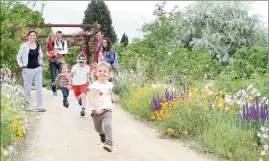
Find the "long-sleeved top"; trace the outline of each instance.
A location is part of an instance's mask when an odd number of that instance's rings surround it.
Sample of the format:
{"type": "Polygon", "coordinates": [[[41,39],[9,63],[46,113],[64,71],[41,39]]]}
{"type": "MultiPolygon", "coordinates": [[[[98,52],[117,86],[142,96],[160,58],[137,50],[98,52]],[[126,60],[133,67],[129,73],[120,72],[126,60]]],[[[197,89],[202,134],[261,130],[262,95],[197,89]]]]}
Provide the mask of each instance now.
{"type": "Polygon", "coordinates": [[[55,82],[58,82],[60,79],[60,86],[63,87],[67,88],[70,84],[71,86],[70,79],[70,75],[67,73],[60,73],[56,79],[55,82]]]}
{"type": "Polygon", "coordinates": [[[111,48],[108,52],[104,52],[105,61],[110,64],[112,64],[114,61],[115,57],[115,53],[113,49],[111,48]]]}
{"type": "MultiPolygon", "coordinates": [[[[20,68],[27,67],[29,59],[30,46],[30,42],[28,41],[26,42],[24,42],[21,46],[17,55],[17,62],[20,68]]],[[[43,66],[43,54],[41,48],[41,46],[36,44],[36,46],[39,46],[38,51],[38,61],[39,65],[43,66]]]]}

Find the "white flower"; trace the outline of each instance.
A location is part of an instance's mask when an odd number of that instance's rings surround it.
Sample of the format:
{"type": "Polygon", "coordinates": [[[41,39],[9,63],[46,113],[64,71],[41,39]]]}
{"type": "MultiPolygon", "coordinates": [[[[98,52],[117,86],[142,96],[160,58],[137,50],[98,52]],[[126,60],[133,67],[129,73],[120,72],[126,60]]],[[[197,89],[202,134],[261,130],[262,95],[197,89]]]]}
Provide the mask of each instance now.
{"type": "Polygon", "coordinates": [[[12,146],[9,146],[8,149],[11,153],[15,150],[14,149],[12,146]]]}
{"type": "Polygon", "coordinates": [[[207,74],[204,74],[205,79],[207,79],[207,74]]]}
{"type": "Polygon", "coordinates": [[[268,145],[264,145],[264,150],[267,151],[268,151],[268,145]]]}
{"type": "Polygon", "coordinates": [[[209,95],[213,95],[213,92],[211,91],[208,92],[209,95]]]}
{"type": "Polygon", "coordinates": [[[261,127],[261,131],[264,132],[265,130],[265,128],[263,127],[261,127]]]}
{"type": "Polygon", "coordinates": [[[261,96],[261,93],[259,92],[255,95],[259,97],[261,96]]]}
{"type": "Polygon", "coordinates": [[[261,133],[257,133],[257,136],[260,137],[261,135],[261,133]]]}
{"type": "Polygon", "coordinates": [[[8,151],[4,150],[3,153],[5,156],[9,155],[8,151]]]}
{"type": "Polygon", "coordinates": [[[247,86],[247,90],[248,90],[252,88],[253,88],[253,84],[251,84],[247,86]]]}
{"type": "Polygon", "coordinates": [[[240,91],[242,92],[242,96],[247,96],[247,94],[245,90],[240,91]]]}
{"type": "Polygon", "coordinates": [[[169,57],[172,53],[170,52],[168,52],[169,57]]]}
{"type": "Polygon", "coordinates": [[[261,154],[262,156],[266,154],[265,150],[261,151],[261,154]]]}
{"type": "Polygon", "coordinates": [[[264,101],[268,98],[264,97],[263,96],[262,101],[264,101]]]}
{"type": "Polygon", "coordinates": [[[268,135],[267,134],[263,134],[263,136],[266,140],[268,137],[268,135]]]}
{"type": "Polygon", "coordinates": [[[260,157],[259,161],[263,161],[262,157],[261,159],[260,157]]]}

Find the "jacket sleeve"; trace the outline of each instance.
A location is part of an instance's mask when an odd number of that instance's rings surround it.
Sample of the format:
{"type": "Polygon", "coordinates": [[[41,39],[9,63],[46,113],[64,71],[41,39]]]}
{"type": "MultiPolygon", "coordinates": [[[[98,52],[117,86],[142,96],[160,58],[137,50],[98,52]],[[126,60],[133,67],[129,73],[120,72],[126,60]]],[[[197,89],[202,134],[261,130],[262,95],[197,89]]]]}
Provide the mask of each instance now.
{"type": "Polygon", "coordinates": [[[68,52],[68,50],[67,41],[64,41],[64,50],[57,52],[60,54],[67,54],[68,52]]]}
{"type": "Polygon", "coordinates": [[[22,44],[17,55],[17,63],[21,69],[23,66],[23,61],[22,56],[25,51],[25,49],[24,44],[22,44]]]}
{"type": "Polygon", "coordinates": [[[108,55],[107,57],[106,55],[106,62],[112,64],[114,61],[114,53],[113,49],[110,49],[108,55]]]}
{"type": "Polygon", "coordinates": [[[43,63],[43,53],[41,48],[41,44],[39,47],[39,63],[42,67],[43,63]]]}

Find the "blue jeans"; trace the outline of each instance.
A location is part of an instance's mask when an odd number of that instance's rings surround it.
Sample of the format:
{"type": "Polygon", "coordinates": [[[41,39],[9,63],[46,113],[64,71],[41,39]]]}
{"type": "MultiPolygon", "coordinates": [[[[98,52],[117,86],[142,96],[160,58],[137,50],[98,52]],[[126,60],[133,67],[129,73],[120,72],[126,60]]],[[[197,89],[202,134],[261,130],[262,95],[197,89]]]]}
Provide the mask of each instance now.
{"type": "Polygon", "coordinates": [[[61,89],[63,96],[63,104],[67,103],[69,101],[67,100],[69,93],[69,89],[64,87],[61,87],[61,89]]]}
{"type": "MultiPolygon", "coordinates": [[[[51,78],[51,83],[55,82],[56,77],[57,73],[56,73],[58,69],[59,74],[61,71],[61,67],[62,63],[57,62],[53,61],[54,62],[50,62],[50,66],[51,78]]],[[[56,85],[52,86],[51,84],[52,90],[53,92],[57,92],[56,85]]]]}

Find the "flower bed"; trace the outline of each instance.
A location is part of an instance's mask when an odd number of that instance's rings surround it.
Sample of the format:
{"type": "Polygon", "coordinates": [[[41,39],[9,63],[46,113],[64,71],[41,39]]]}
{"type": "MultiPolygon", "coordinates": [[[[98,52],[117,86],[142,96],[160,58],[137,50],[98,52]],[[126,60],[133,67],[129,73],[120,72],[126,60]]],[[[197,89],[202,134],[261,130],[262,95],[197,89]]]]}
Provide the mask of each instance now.
{"type": "Polygon", "coordinates": [[[268,159],[264,156],[268,153],[268,146],[265,145],[265,139],[269,137],[265,132],[264,124],[268,121],[268,112],[267,97],[261,97],[261,94],[251,85],[244,89],[232,94],[227,92],[215,90],[213,83],[209,83],[202,89],[197,89],[191,88],[188,96],[180,91],[168,90],[162,86],[153,85],[149,84],[143,87],[130,85],[128,92],[123,92],[122,97],[122,107],[146,120],[151,121],[167,136],[180,138],[184,140],[195,139],[196,142],[208,152],[212,152],[221,157],[226,159],[239,160],[257,160],[262,157],[263,161],[268,159]]]}
{"type": "Polygon", "coordinates": [[[2,85],[1,83],[1,160],[6,160],[14,150],[14,143],[18,140],[22,138],[26,133],[26,127],[28,126],[27,121],[27,115],[26,115],[24,102],[25,102],[23,98],[23,90],[21,86],[3,83],[2,85]]]}

